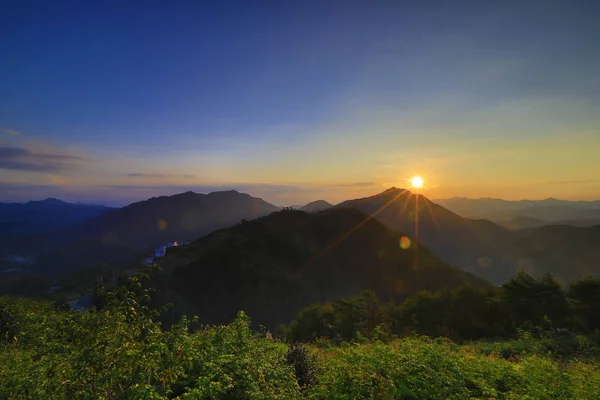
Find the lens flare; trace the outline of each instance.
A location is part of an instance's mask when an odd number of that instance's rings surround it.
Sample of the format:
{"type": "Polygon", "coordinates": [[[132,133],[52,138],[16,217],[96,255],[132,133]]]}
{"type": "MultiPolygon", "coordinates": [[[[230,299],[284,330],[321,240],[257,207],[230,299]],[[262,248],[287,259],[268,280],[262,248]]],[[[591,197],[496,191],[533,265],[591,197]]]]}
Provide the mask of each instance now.
{"type": "Polygon", "coordinates": [[[159,219],[158,222],[158,229],[159,231],[163,231],[167,229],[168,226],[167,222],[163,219],[159,219]]]}
{"type": "Polygon", "coordinates": [[[399,241],[399,244],[402,249],[407,250],[411,245],[411,241],[408,237],[404,236],[402,236],[399,241]]]}

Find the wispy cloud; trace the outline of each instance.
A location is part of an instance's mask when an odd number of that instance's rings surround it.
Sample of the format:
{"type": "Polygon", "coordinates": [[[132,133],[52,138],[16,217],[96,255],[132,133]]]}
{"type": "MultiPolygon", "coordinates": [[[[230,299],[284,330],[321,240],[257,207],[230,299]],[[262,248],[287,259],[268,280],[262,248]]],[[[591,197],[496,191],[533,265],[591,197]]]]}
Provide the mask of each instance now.
{"type": "Polygon", "coordinates": [[[82,157],[68,155],[51,152],[34,152],[28,149],[17,147],[0,147],[0,169],[16,170],[34,172],[52,172],[68,170],[74,167],[73,162],[81,161],[85,159],[82,157]]]}
{"type": "Polygon", "coordinates": [[[1,131],[9,135],[16,136],[20,135],[20,132],[13,130],[2,127],[0,127],[0,131],[1,131]]]}
{"type": "Polygon", "coordinates": [[[339,187],[368,187],[373,186],[376,184],[373,182],[356,182],[354,183],[345,183],[332,185],[332,186],[339,187]]]}
{"type": "Polygon", "coordinates": [[[128,177],[132,177],[151,178],[163,178],[167,176],[163,174],[156,174],[138,173],[132,173],[125,175],[128,177]]]}
{"type": "Polygon", "coordinates": [[[66,185],[69,183],[67,179],[60,176],[59,175],[49,174],[49,179],[53,184],[58,185],[66,185]]]}
{"type": "Polygon", "coordinates": [[[128,177],[143,178],[174,178],[178,177],[182,178],[191,179],[196,178],[196,175],[186,174],[170,174],[150,173],[130,173],[125,175],[128,177]]]}

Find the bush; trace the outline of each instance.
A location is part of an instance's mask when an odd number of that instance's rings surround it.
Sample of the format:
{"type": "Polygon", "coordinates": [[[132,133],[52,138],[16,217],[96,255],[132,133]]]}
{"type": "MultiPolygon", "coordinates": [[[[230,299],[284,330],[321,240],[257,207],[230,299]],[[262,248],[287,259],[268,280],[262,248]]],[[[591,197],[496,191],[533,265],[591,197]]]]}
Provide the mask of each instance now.
{"type": "Polygon", "coordinates": [[[288,349],[286,356],[287,363],[293,366],[298,383],[302,387],[312,386],[315,382],[316,378],[316,370],[314,357],[310,356],[306,348],[301,344],[291,344],[288,349]]]}
{"type": "Polygon", "coordinates": [[[379,342],[360,344],[344,345],[319,351],[320,375],[312,393],[313,398],[342,399],[358,398],[365,399],[476,399],[502,398],[507,399],[600,399],[600,369],[597,365],[580,362],[556,362],[549,358],[532,355],[524,357],[520,362],[510,362],[498,356],[483,354],[468,346],[459,346],[446,342],[423,339],[406,339],[395,341],[387,345],[379,342]]]}
{"type": "Polygon", "coordinates": [[[100,311],[57,311],[52,304],[18,299],[0,298],[0,316],[3,334],[0,340],[0,399],[40,398],[62,398],[95,399],[101,398],[162,399],[177,397],[184,399],[243,399],[296,398],[300,396],[300,391],[293,369],[286,361],[286,346],[251,333],[249,318],[242,312],[231,325],[211,327],[190,334],[186,318],[169,330],[163,330],[155,318],[155,314],[137,301],[139,297],[132,292],[124,290],[109,296],[106,307],[100,311]]]}

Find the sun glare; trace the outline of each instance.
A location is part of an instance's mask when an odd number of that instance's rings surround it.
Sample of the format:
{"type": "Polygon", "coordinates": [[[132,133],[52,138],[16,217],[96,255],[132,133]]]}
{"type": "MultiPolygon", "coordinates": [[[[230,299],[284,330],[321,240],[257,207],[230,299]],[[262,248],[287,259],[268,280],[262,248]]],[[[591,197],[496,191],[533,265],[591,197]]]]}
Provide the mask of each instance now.
{"type": "Polygon", "coordinates": [[[415,176],[410,180],[412,187],[417,188],[422,188],[424,182],[422,178],[418,176],[415,176]]]}

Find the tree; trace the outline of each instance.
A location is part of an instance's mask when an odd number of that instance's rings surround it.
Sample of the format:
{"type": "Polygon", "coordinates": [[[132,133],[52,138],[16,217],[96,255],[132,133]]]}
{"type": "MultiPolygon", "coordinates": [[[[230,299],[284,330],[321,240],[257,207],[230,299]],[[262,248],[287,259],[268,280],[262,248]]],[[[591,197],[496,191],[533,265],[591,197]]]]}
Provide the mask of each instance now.
{"type": "Polygon", "coordinates": [[[514,328],[521,327],[527,324],[547,327],[548,319],[556,328],[564,325],[567,308],[567,302],[561,286],[550,274],[546,274],[541,278],[536,280],[524,271],[519,271],[510,278],[508,282],[502,285],[500,291],[500,301],[504,311],[508,313],[514,328]]]}
{"type": "Polygon", "coordinates": [[[592,331],[600,329],[600,279],[587,278],[587,279],[574,282],[569,285],[567,291],[567,296],[571,302],[573,313],[573,322],[577,328],[587,331],[592,331]]]}

